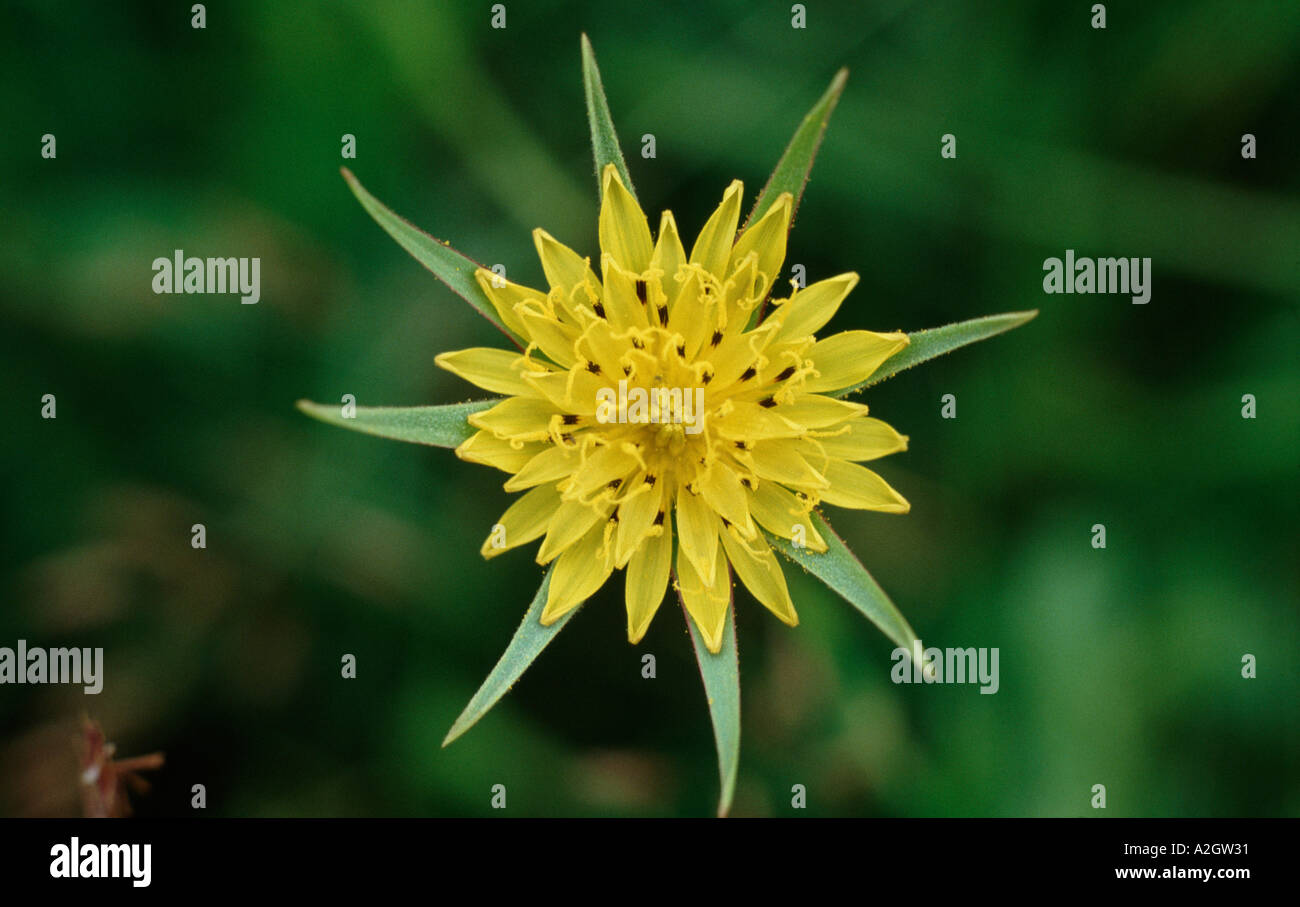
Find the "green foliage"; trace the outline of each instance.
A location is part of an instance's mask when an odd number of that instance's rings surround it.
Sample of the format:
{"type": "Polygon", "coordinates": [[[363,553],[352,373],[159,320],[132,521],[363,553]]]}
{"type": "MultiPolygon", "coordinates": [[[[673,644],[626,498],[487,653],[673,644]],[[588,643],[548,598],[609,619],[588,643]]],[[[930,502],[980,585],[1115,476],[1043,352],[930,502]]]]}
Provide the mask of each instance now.
{"type": "Polygon", "coordinates": [[[298,408],[308,415],[321,421],[360,432],[396,440],[441,447],[457,447],[476,432],[466,421],[469,415],[487,409],[496,404],[498,400],[475,401],[467,403],[432,406],[390,407],[356,407],[354,416],[344,416],[340,406],[319,404],[304,400],[297,403],[298,408]]]}
{"type": "Polygon", "coordinates": [[[720,650],[717,654],[709,652],[701,635],[683,610],[683,616],[686,621],[703,682],[716,744],[721,789],[717,810],[718,817],[725,817],[729,812],[734,796],[739,761],[740,743],[740,689],[734,606],[734,602],[730,605],[720,650]]]}

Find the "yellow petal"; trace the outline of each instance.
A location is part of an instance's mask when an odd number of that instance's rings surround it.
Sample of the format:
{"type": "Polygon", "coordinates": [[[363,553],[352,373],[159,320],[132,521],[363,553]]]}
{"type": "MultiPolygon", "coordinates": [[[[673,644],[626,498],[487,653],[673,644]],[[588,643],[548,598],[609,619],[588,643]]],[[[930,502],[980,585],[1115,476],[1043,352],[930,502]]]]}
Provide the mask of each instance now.
{"type": "Polygon", "coordinates": [[[682,285],[675,280],[679,268],[688,261],[671,211],[663,211],[661,221],[650,264],[650,269],[662,271],[661,279],[663,290],[666,295],[669,309],[676,301],[682,285]]]}
{"type": "Polygon", "coordinates": [[[652,241],[646,217],[636,200],[623,185],[613,164],[608,164],[604,170],[602,185],[603,198],[598,225],[599,240],[602,251],[611,255],[620,267],[638,273],[647,270],[653,250],[652,241]]]}
{"type": "Polygon", "coordinates": [[[526,339],[530,339],[525,326],[515,310],[517,304],[527,301],[538,303],[545,300],[546,296],[538,291],[507,281],[501,287],[502,278],[487,269],[479,268],[475,273],[476,280],[505,325],[513,331],[526,339]]]}
{"type": "Polygon", "coordinates": [[[560,492],[552,485],[545,485],[533,489],[520,497],[505,511],[481,548],[481,555],[489,559],[515,547],[528,543],[541,536],[547,529],[561,503],[560,492]]]}
{"type": "MultiPolygon", "coordinates": [[[[628,566],[625,584],[625,599],[628,621],[628,638],[630,643],[636,644],[642,639],[665,594],[672,561],[672,537],[670,524],[665,522],[662,532],[645,540],[632,556],[628,566]]],[[[620,529],[624,523],[620,520],[620,529]]]]}
{"type": "Polygon", "coordinates": [[[850,420],[839,428],[835,434],[816,438],[828,456],[853,461],[864,461],[878,458],[907,449],[908,438],[900,434],[888,424],[878,419],[866,417],[850,420]]]}
{"type": "Polygon", "coordinates": [[[579,465],[580,459],[578,451],[571,448],[549,445],[527,461],[504,485],[506,491],[513,492],[522,490],[546,483],[554,484],[560,480],[570,476],[579,465]]]}
{"type": "Polygon", "coordinates": [[[648,324],[646,303],[641,302],[640,295],[649,296],[646,281],[639,275],[621,268],[611,253],[605,253],[602,259],[602,267],[605,278],[604,291],[602,302],[606,318],[615,331],[621,332],[631,328],[645,328],[648,324]]]}
{"type": "Polygon", "coordinates": [[[667,527],[672,522],[667,517],[664,506],[664,492],[660,490],[664,483],[648,484],[643,474],[640,479],[634,478],[633,482],[639,481],[641,487],[629,489],[629,493],[618,507],[618,527],[616,535],[616,566],[620,567],[628,563],[633,554],[652,531],[655,525],[667,527]]]}
{"type": "Polygon", "coordinates": [[[677,574],[679,588],[684,607],[700,632],[709,651],[715,654],[720,651],[731,594],[730,574],[724,552],[720,547],[716,550],[711,569],[714,578],[714,582],[704,582],[679,543],[677,562],[677,574]]]}
{"type": "Polygon", "coordinates": [[[869,411],[864,404],[813,394],[796,395],[792,403],[779,405],[772,411],[794,423],[808,429],[826,429],[835,427],[855,417],[863,416],[869,411]]]}
{"type": "Polygon", "coordinates": [[[577,362],[575,347],[579,334],[575,327],[561,322],[544,302],[541,306],[526,305],[520,308],[519,317],[529,340],[537,345],[546,356],[563,368],[569,368],[577,362]]]}
{"type": "Polygon", "coordinates": [[[471,414],[467,421],[476,428],[492,432],[496,437],[521,441],[543,441],[549,438],[549,428],[551,421],[558,413],[548,401],[533,397],[511,397],[487,410],[471,414]]]}
{"type": "Polygon", "coordinates": [[[798,541],[803,547],[816,552],[824,552],[828,549],[825,541],[813,524],[807,507],[789,490],[774,482],[761,482],[758,487],[749,493],[749,506],[755,520],[771,533],[785,539],[794,541],[798,535],[798,541]]]}
{"type": "Polygon", "coordinates": [[[691,267],[683,272],[684,279],[680,286],[677,299],[671,309],[668,328],[669,332],[682,338],[680,349],[688,361],[693,360],[701,346],[712,332],[716,308],[716,297],[705,294],[703,272],[698,268],[691,267]]]}
{"type": "MultiPolygon", "coordinates": [[[[758,372],[766,363],[756,349],[767,335],[755,332],[725,334],[714,347],[711,342],[718,336],[714,334],[698,354],[699,359],[710,363],[712,375],[710,382],[714,388],[726,388],[745,376],[744,380],[751,382],[756,380],[758,372]]],[[[728,324],[739,323],[737,318],[728,324]]]]}
{"type": "Polygon", "coordinates": [[[798,291],[786,302],[777,308],[768,319],[779,321],[780,328],[774,340],[790,339],[813,335],[830,321],[848,294],[860,282],[857,273],[848,273],[820,281],[798,291]]]}
{"type": "Polygon", "coordinates": [[[638,466],[638,459],[622,445],[610,445],[601,447],[591,454],[574,474],[572,483],[565,491],[566,497],[586,499],[603,490],[617,491],[623,483],[638,466]]]}
{"type": "Polygon", "coordinates": [[[826,479],[811,466],[801,452],[797,441],[779,439],[757,442],[750,451],[736,454],[738,460],[748,463],[758,477],[790,485],[795,485],[819,489],[825,487],[826,479]]]}
{"type": "Polygon", "coordinates": [[[524,358],[518,353],[497,349],[480,347],[442,353],[435,357],[435,364],[488,391],[508,395],[532,396],[536,393],[521,375],[526,368],[524,358]]]}
{"type": "Polygon", "coordinates": [[[757,253],[757,276],[748,294],[762,300],[771,289],[785,257],[787,239],[793,207],[793,197],[789,192],[783,192],[763,216],[746,230],[737,241],[731,255],[729,270],[733,270],[742,264],[751,252],[757,253]]]}
{"type": "Polygon", "coordinates": [[[543,229],[537,228],[533,232],[535,246],[548,282],[552,287],[570,291],[578,284],[588,280],[597,289],[600,285],[587,259],[557,240],[543,229]]]}
{"type": "Polygon", "coordinates": [[[612,508],[606,507],[599,508],[584,504],[576,500],[564,500],[556,510],[536,558],[537,563],[544,565],[569,548],[595,526],[603,532],[603,520],[612,508]]]}
{"type": "Polygon", "coordinates": [[[491,466],[509,473],[515,473],[530,460],[548,446],[541,442],[533,442],[522,444],[498,438],[490,432],[480,430],[456,448],[455,453],[462,460],[491,466]]]}
{"type": "Polygon", "coordinates": [[[720,462],[715,462],[709,469],[700,471],[695,480],[695,485],[707,504],[718,514],[735,526],[745,538],[752,538],[756,532],[749,512],[745,491],[736,472],[720,462]]]}
{"type": "Polygon", "coordinates": [[[832,335],[816,344],[809,355],[820,375],[810,378],[803,390],[809,392],[832,391],[850,387],[866,380],[883,362],[908,344],[908,336],[900,332],[886,334],[857,330],[832,335]]]}
{"type": "Polygon", "coordinates": [[[624,358],[631,346],[625,336],[616,336],[615,332],[606,320],[597,320],[589,324],[580,337],[577,348],[579,354],[588,362],[595,362],[600,368],[600,376],[611,385],[624,375],[622,369],[627,363],[624,358]]]}
{"type": "Polygon", "coordinates": [[[558,558],[549,584],[547,602],[540,619],[543,626],[548,626],[579,605],[597,591],[604,583],[612,572],[601,552],[604,545],[604,526],[598,523],[558,558]]]}
{"type": "Polygon", "coordinates": [[[831,488],[820,491],[821,501],[841,507],[872,510],[891,513],[907,513],[910,509],[910,504],[875,472],[859,465],[838,459],[831,459],[826,463],[825,472],[831,488]]]}
{"type": "Polygon", "coordinates": [[[719,527],[717,516],[700,495],[681,489],[676,497],[676,512],[679,547],[694,565],[706,585],[712,585],[715,579],[714,568],[718,544],[718,533],[719,527]]]}
{"type": "Polygon", "coordinates": [[[738,576],[754,597],[781,620],[791,626],[797,625],[798,619],[788,589],[782,569],[766,540],[760,537],[746,543],[728,531],[723,531],[721,538],[727,555],[738,576]]]}
{"type": "Polygon", "coordinates": [[[711,421],[710,426],[719,436],[732,441],[755,442],[761,440],[799,437],[803,432],[803,428],[780,415],[780,408],[768,408],[752,401],[732,400],[727,414],[711,421]]]}
{"type": "Polygon", "coordinates": [[[699,265],[715,276],[720,283],[728,276],[727,267],[735,240],[743,190],[742,181],[736,180],[729,185],[719,206],[711,216],[701,231],[694,245],[689,259],[691,263],[699,265]]]}
{"type": "MultiPolygon", "coordinates": [[[[533,394],[542,396],[564,413],[594,416],[598,400],[598,391],[609,386],[609,382],[580,365],[568,371],[560,371],[526,376],[526,381],[533,390],[533,394]]],[[[590,424],[592,419],[583,419],[583,423],[590,424]]]]}

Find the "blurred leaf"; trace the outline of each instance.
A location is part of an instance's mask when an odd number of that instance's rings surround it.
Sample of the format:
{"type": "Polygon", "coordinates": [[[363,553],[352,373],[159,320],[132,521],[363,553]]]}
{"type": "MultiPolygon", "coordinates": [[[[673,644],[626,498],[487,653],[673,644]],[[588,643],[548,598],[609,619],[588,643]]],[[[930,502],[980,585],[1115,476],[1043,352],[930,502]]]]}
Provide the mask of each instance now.
{"type": "Polygon", "coordinates": [[[501,658],[448,732],[442,745],[447,746],[467,731],[496,704],[579,609],[573,608],[549,626],[543,626],[540,619],[545,606],[553,565],[546,572],[539,589],[524,618],[501,658]]]}
{"type": "Polygon", "coordinates": [[[923,330],[908,334],[909,344],[884,362],[867,380],[844,390],[834,392],[832,396],[841,397],[891,378],[902,371],[966,345],[995,336],[1026,323],[1036,317],[1038,309],[983,317],[932,329],[923,330]]]}
{"type": "Polygon", "coordinates": [[[899,647],[911,652],[916,634],[888,596],[821,515],[813,511],[811,515],[815,527],[827,542],[828,552],[818,554],[805,548],[797,548],[788,541],[765,532],[772,545],[784,555],[802,566],[845,599],[862,613],[899,647]]]}
{"type": "Polygon", "coordinates": [[[392,211],[372,196],[345,166],[341,171],[351,190],[374,220],[400,245],[453,291],[464,299],[522,349],[524,345],[518,337],[502,323],[493,306],[474,277],[474,272],[483,266],[438,239],[424,232],[392,211]]]}
{"type": "Polygon", "coordinates": [[[733,799],[738,766],[740,739],[740,692],[733,603],[730,607],[720,650],[716,655],[710,652],[689,616],[683,609],[704,684],[717,748],[721,788],[717,816],[726,817],[733,799]]]}
{"type": "Polygon", "coordinates": [[[477,431],[467,423],[468,416],[494,406],[499,400],[493,399],[448,405],[403,407],[356,407],[355,417],[347,418],[342,415],[341,406],[336,404],[321,404],[300,399],[296,405],[301,411],[318,420],[364,433],[392,439],[441,447],[457,447],[477,431]]]}
{"type": "Polygon", "coordinates": [[[585,33],[581,37],[581,48],[584,89],[598,185],[598,194],[602,191],[601,176],[607,164],[614,163],[625,188],[636,198],[635,191],[621,149],[612,120],[599,71],[589,39],[585,33]]]}
{"type": "Polygon", "coordinates": [[[846,83],[848,71],[846,67],[837,72],[826,92],[804,117],[756,201],[745,226],[763,216],[782,192],[790,192],[794,198],[791,223],[800,201],[829,120],[846,83]]]}

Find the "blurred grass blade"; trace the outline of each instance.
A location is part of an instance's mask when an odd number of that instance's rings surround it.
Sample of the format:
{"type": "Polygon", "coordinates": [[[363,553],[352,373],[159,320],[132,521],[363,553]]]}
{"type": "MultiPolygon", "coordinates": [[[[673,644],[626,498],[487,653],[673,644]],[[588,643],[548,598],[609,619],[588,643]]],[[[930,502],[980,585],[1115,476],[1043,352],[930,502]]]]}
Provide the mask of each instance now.
{"type": "Polygon", "coordinates": [[[784,555],[802,566],[855,607],[883,632],[897,646],[910,652],[917,635],[888,596],[820,514],[813,512],[811,516],[815,527],[827,543],[828,551],[820,554],[804,548],[796,548],[787,540],[767,534],[768,541],[784,555]]]}
{"type": "Polygon", "coordinates": [[[584,88],[599,194],[602,190],[601,174],[607,164],[614,163],[624,185],[631,194],[636,197],[612,120],[599,71],[590,41],[585,33],[581,35],[581,53],[584,88]]]}
{"type": "Polygon", "coordinates": [[[474,273],[481,265],[410,223],[376,200],[345,166],[341,171],[349,187],[371,217],[400,245],[453,291],[464,299],[522,349],[525,345],[518,336],[503,324],[490,301],[474,278],[474,273]]]}
{"type": "Polygon", "coordinates": [[[573,608],[549,626],[543,626],[539,620],[545,606],[553,565],[546,572],[540,587],[523,620],[501,658],[448,732],[442,745],[447,746],[467,731],[496,704],[580,608],[573,608]]]}
{"type": "Polygon", "coordinates": [[[347,418],[342,415],[342,406],[337,404],[321,404],[303,400],[297,402],[297,408],[308,415],[321,421],[364,433],[397,440],[442,447],[457,447],[477,431],[467,423],[468,416],[492,407],[501,401],[493,399],[437,406],[393,407],[355,407],[355,417],[347,418]]]}
{"type": "Polygon", "coordinates": [[[884,362],[866,381],[843,390],[834,392],[832,396],[841,397],[861,389],[884,381],[907,369],[966,345],[995,336],[1024,324],[1036,317],[1038,309],[983,317],[932,329],[909,333],[909,344],[884,362]]]}
{"type": "Polygon", "coordinates": [[[758,198],[744,226],[762,217],[782,192],[790,192],[794,198],[794,208],[796,212],[830,117],[845,86],[848,70],[842,68],[835,76],[826,92],[807,114],[797,129],[758,198]]]}
{"type": "Polygon", "coordinates": [[[704,684],[717,748],[721,788],[717,815],[725,818],[731,806],[737,775],[740,740],[740,692],[733,602],[729,607],[721,648],[718,654],[710,653],[689,615],[683,609],[704,684]]]}

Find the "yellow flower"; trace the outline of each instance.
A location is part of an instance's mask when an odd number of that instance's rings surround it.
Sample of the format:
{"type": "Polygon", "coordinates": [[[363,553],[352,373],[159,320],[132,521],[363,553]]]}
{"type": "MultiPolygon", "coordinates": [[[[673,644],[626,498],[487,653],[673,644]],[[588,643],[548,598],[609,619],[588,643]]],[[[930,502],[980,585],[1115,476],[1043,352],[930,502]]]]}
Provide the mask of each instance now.
{"type": "Polygon", "coordinates": [[[486,557],[541,539],[537,562],[555,562],[541,622],[548,626],[591,596],[618,569],[624,569],[629,641],[641,640],[665,594],[671,573],[686,609],[712,653],[721,648],[734,571],[753,596],[788,625],[798,623],[783,572],[762,530],[820,553],[827,547],[808,515],[819,505],[907,513],[908,501],[862,463],[906,449],[907,439],[858,404],[831,395],[860,383],[909,342],[905,333],[842,332],[819,340],[813,335],[829,321],[859,278],[850,272],[795,290],[788,299],[773,299],[766,317],[754,324],[782,266],[794,200],[787,192],[737,238],[743,185],[733,181],[687,255],[671,212],[665,211],[654,239],[645,215],[611,163],[603,172],[603,201],[599,218],[600,278],[587,260],[539,228],[533,236],[550,290],[522,287],[481,268],[475,277],[504,323],[528,344],[523,351],[471,348],[437,356],[438,365],[506,399],[468,419],[477,432],[455,451],[459,457],[509,472],[505,490],[524,493],[505,512],[481,550],[486,557]]]}

